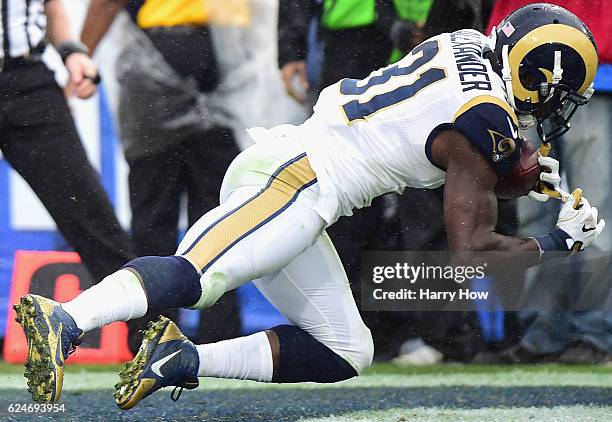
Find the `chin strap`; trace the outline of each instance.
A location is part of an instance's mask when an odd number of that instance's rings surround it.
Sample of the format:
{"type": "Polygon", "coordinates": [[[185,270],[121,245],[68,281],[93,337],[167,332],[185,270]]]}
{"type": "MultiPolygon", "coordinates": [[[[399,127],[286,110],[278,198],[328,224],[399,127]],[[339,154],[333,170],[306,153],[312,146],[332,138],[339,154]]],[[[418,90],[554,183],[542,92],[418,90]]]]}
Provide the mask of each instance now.
{"type": "Polygon", "coordinates": [[[512,83],[512,79],[509,62],[509,54],[508,56],[509,46],[505,44],[502,48],[502,80],[504,81],[507,97],[508,102],[512,108],[516,110],[516,107],[514,99],[512,83]]]}
{"type": "MultiPolygon", "coordinates": [[[[501,68],[502,79],[504,83],[508,102],[512,109],[516,111],[517,110],[512,85],[512,78],[509,61],[509,46],[505,44],[502,48],[502,70],[501,68]]],[[[536,122],[535,118],[528,114],[522,114],[517,112],[517,116],[519,129],[524,130],[528,129],[534,126],[536,122]]]]}
{"type": "Polygon", "coordinates": [[[563,73],[563,69],[561,63],[561,52],[560,50],[556,50],[554,54],[554,64],[553,73],[552,84],[553,86],[559,84],[562,78],[563,73]]]}
{"type": "Polygon", "coordinates": [[[496,45],[497,41],[497,27],[495,26],[494,25],[489,36],[489,45],[492,50],[495,50],[496,45]]]}
{"type": "Polygon", "coordinates": [[[536,120],[534,116],[527,114],[523,114],[517,113],[517,117],[519,129],[522,130],[526,130],[531,128],[537,124],[536,120]]]}
{"type": "Polygon", "coordinates": [[[554,96],[555,88],[561,81],[563,73],[563,69],[561,63],[561,51],[557,50],[554,53],[554,64],[551,85],[550,89],[547,89],[548,93],[545,98],[543,102],[546,102],[554,96]]]}

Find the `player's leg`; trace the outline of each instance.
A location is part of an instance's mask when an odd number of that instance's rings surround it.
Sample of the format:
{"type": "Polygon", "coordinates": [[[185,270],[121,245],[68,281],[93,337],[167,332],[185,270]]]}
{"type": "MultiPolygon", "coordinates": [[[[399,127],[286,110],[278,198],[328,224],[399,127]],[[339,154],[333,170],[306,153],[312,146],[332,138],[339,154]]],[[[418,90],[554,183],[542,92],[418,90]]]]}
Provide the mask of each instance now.
{"type": "Polygon", "coordinates": [[[284,267],[311,244],[323,229],[325,223],[317,213],[296,199],[298,195],[313,195],[316,180],[305,156],[301,155],[282,164],[263,189],[258,185],[235,188],[223,204],[207,213],[188,231],[175,256],[165,257],[141,257],[129,262],[125,267],[63,306],[82,331],[89,331],[115,321],[141,317],[147,311],[154,312],[167,307],[187,307],[206,308],[212,306],[224,293],[237,287],[249,280],[258,278],[284,267]]]}
{"type": "Polygon", "coordinates": [[[284,268],[255,282],[262,292],[295,326],[285,325],[244,337],[196,346],[182,335],[175,324],[164,318],[151,325],[147,331],[139,353],[121,374],[115,397],[118,405],[124,409],[129,409],[156,390],[166,386],[194,388],[198,385],[197,376],[254,380],[264,382],[335,382],[354,377],[370,365],[373,354],[372,336],[361,319],[351,293],[349,285],[340,261],[327,235],[323,235],[309,248],[284,268]]]}
{"type": "MultiPolygon", "coordinates": [[[[189,140],[187,148],[190,154],[186,157],[187,165],[187,190],[188,194],[187,209],[189,227],[193,226],[205,211],[215,206],[219,202],[220,188],[226,171],[233,160],[240,152],[234,138],[232,128],[218,126],[204,132],[201,137],[189,140]],[[200,183],[204,179],[208,183],[200,183]]],[[[235,337],[240,335],[240,316],[238,310],[238,296],[236,292],[232,291],[223,296],[213,307],[199,312],[199,324],[197,332],[189,336],[197,343],[210,343],[235,337]]]]}
{"type": "Polygon", "coordinates": [[[349,283],[339,258],[327,233],[317,239],[316,243],[280,271],[257,280],[255,284],[262,293],[294,326],[285,325],[272,328],[266,332],[228,341],[196,346],[199,354],[199,376],[247,379],[260,381],[284,383],[297,382],[337,382],[357,375],[370,366],[373,355],[373,344],[370,332],[363,322],[352,295],[349,283]]]}
{"type": "MultiPolygon", "coordinates": [[[[258,149],[253,152],[264,156],[255,156],[277,170],[272,172],[259,168],[252,169],[250,153],[234,167],[244,166],[236,177],[239,182],[230,186],[242,186],[227,190],[231,193],[223,204],[208,213],[189,230],[176,257],[144,257],[131,261],[123,268],[62,306],[48,299],[31,295],[22,299],[18,311],[30,344],[38,345],[37,356],[48,365],[56,365],[52,352],[61,348],[63,357],[67,357],[68,350],[74,347],[79,333],[103,326],[111,322],[142,317],[147,312],[169,307],[210,306],[225,292],[245,282],[281,268],[308,247],[323,229],[325,223],[312,208],[303,204],[299,196],[316,197],[316,178],[304,153],[299,153],[287,161],[287,146],[275,146],[280,156],[270,156],[258,149]],[[30,323],[34,318],[43,319],[55,318],[62,323],[57,327],[53,342],[41,339],[29,330],[30,323]],[[262,185],[258,179],[265,175],[268,182],[262,185]],[[257,175],[252,177],[242,174],[250,171],[257,175]],[[69,330],[73,335],[59,334],[69,330]]],[[[46,378],[44,389],[61,389],[61,378],[46,378]]],[[[58,399],[59,393],[50,398],[38,396],[40,400],[58,399]]],[[[231,168],[228,174],[233,180],[231,168]]],[[[58,365],[63,366],[63,359],[58,365]]]]}
{"type": "MultiPolygon", "coordinates": [[[[193,300],[187,300],[185,306],[198,300],[201,289],[199,283],[200,275],[186,259],[177,257],[148,257],[148,262],[153,261],[157,266],[148,271],[155,276],[155,280],[166,280],[166,289],[161,285],[162,292],[151,300],[147,295],[143,281],[150,279],[150,273],[139,273],[129,268],[123,268],[108,276],[67,303],[60,304],[50,299],[35,295],[28,295],[20,299],[20,303],[14,306],[17,316],[17,320],[23,327],[29,349],[25,375],[35,401],[57,401],[60,397],[63,380],[63,362],[76,346],[82,334],[116,321],[127,321],[144,316],[148,310],[159,310],[163,308],[181,306],[172,300],[178,297],[183,298],[189,294],[193,295],[193,300]],[[177,289],[166,301],[163,293],[169,289],[177,289]]],[[[231,201],[209,212],[204,218],[214,219],[230,211],[231,201]]],[[[131,262],[142,262],[143,258],[131,262]]]]}

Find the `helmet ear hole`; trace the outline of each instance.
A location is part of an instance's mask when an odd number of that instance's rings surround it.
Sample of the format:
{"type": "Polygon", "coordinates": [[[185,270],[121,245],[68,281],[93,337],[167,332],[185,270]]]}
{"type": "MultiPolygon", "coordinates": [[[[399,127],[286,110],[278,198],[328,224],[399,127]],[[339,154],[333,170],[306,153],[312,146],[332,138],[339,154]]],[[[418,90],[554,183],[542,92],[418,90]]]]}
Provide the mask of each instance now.
{"type": "Polygon", "coordinates": [[[521,64],[519,67],[519,79],[524,86],[529,89],[534,91],[538,89],[542,82],[547,82],[546,78],[544,74],[540,72],[535,72],[527,66],[521,64]]]}
{"type": "Polygon", "coordinates": [[[553,24],[558,24],[559,22],[559,20],[558,19],[554,19],[553,22],[553,24]]]}

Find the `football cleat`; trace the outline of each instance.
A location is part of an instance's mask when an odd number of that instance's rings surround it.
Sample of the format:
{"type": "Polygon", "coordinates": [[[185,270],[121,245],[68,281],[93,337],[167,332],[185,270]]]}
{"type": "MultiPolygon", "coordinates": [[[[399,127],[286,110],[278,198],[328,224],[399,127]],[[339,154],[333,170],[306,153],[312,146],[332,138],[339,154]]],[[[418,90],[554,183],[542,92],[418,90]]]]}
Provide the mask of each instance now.
{"type": "Polygon", "coordinates": [[[124,369],[119,375],[121,380],[115,386],[116,390],[114,394],[116,404],[122,409],[126,410],[132,408],[140,401],[159,389],[168,386],[176,387],[170,398],[177,401],[183,388],[194,389],[200,385],[197,376],[199,364],[199,358],[195,345],[185,337],[176,324],[167,318],[160,316],[156,321],[150,322],[143,334],[143,341],[138,352],[132,361],[126,364],[124,369]],[[175,398],[174,393],[178,388],[179,392],[175,398]]]}
{"type": "Polygon", "coordinates": [[[81,338],[83,331],[79,329],[71,316],[56,301],[32,294],[21,298],[20,303],[13,306],[17,315],[16,320],[23,328],[28,344],[28,350],[24,376],[27,380],[28,390],[35,401],[49,403],[58,401],[62,391],[64,364],[65,360],[75,349],[81,338]]]}

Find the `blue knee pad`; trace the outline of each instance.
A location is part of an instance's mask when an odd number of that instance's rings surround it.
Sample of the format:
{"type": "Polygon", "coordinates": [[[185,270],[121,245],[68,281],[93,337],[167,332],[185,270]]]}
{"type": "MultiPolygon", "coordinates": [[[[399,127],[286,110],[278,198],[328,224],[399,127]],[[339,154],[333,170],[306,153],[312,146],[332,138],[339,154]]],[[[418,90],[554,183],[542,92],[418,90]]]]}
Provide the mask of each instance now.
{"type": "Polygon", "coordinates": [[[272,382],[282,383],[305,382],[333,383],[351,378],[358,375],[355,369],[345,360],[305,331],[297,327],[288,325],[281,325],[270,329],[278,335],[280,351],[279,367],[273,377],[272,382]]]}
{"type": "Polygon", "coordinates": [[[178,256],[159,257],[155,256],[147,256],[135,259],[127,263],[123,268],[130,268],[140,276],[147,296],[149,310],[158,311],[167,308],[187,307],[196,303],[199,299],[201,294],[200,275],[193,266],[185,258],[178,256]]]}

